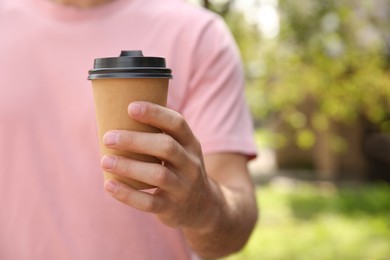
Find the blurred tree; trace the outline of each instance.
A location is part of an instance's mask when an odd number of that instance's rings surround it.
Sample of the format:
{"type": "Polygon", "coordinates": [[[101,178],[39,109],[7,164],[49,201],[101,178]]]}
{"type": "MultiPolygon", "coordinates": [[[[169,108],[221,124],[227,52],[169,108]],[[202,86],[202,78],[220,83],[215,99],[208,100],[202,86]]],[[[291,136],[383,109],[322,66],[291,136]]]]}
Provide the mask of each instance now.
{"type": "Polygon", "coordinates": [[[209,1],[210,0],[203,0],[203,6],[207,9],[209,9],[210,6],[209,1]]]}
{"type": "Polygon", "coordinates": [[[389,27],[390,3],[378,0],[374,1],[331,0],[325,1],[293,0],[279,0],[279,9],[281,22],[279,35],[272,48],[265,53],[264,59],[266,64],[264,73],[257,82],[261,100],[257,105],[253,106],[255,114],[259,117],[278,121],[285,140],[293,140],[294,145],[304,150],[321,151],[314,159],[317,168],[331,172],[341,170],[361,173],[365,169],[362,141],[368,126],[382,132],[390,132],[389,114],[390,110],[390,82],[386,40],[389,27]],[[337,156],[343,159],[337,161],[337,156]]]}

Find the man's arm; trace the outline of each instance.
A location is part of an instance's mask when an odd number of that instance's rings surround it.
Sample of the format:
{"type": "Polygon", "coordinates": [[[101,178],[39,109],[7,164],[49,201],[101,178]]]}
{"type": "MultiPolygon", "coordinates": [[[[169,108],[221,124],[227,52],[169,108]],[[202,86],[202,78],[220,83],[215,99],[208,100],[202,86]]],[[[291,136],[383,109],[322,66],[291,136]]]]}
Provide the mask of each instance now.
{"type": "Polygon", "coordinates": [[[205,156],[205,160],[206,170],[215,189],[215,193],[219,195],[219,200],[214,209],[210,209],[211,213],[209,219],[205,221],[205,225],[203,229],[183,229],[186,238],[191,247],[203,257],[214,258],[229,254],[239,250],[245,245],[253,229],[257,219],[257,208],[254,187],[250,176],[247,169],[247,159],[244,155],[229,153],[219,153],[205,156]]]}

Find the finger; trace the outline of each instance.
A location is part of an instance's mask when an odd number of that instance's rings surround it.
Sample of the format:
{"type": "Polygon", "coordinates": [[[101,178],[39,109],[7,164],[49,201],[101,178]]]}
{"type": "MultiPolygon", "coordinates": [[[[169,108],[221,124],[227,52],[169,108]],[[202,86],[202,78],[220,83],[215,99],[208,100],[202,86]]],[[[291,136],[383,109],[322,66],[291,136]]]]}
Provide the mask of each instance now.
{"type": "Polygon", "coordinates": [[[149,193],[141,191],[138,191],[118,181],[112,180],[107,180],[104,184],[105,189],[112,197],[121,202],[127,205],[137,209],[144,212],[155,213],[159,213],[163,211],[164,207],[164,201],[159,197],[149,193]]]}
{"type": "Polygon", "coordinates": [[[142,162],[134,160],[119,156],[107,155],[102,157],[101,164],[102,168],[106,171],[114,174],[119,176],[135,180],[166,190],[171,188],[177,186],[178,178],[176,174],[171,171],[171,170],[160,164],[142,162]]]}
{"type": "Polygon", "coordinates": [[[179,143],[185,147],[190,147],[198,148],[199,145],[191,129],[186,121],[183,116],[179,113],[175,111],[159,105],[147,102],[136,101],[130,104],[128,108],[129,115],[134,119],[138,121],[155,127],[161,129],[166,133],[176,139],[179,143]]]}
{"type": "Polygon", "coordinates": [[[169,163],[175,167],[179,167],[184,164],[188,163],[187,152],[177,141],[170,136],[162,133],[159,134],[153,133],[134,132],[123,130],[108,131],[104,136],[103,139],[104,144],[111,149],[128,152],[150,155],[159,158],[159,159],[169,163]]]}

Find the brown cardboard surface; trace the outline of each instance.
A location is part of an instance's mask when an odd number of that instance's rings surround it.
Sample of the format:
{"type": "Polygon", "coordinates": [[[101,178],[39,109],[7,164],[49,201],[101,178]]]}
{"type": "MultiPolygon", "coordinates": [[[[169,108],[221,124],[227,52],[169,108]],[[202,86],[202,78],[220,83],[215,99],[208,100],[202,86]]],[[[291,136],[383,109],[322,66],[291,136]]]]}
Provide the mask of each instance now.
{"type": "MultiPolygon", "coordinates": [[[[132,78],[130,79],[100,79],[92,80],[94,98],[101,154],[111,154],[123,156],[142,161],[156,163],[161,163],[157,158],[149,156],[138,154],[122,152],[110,149],[105,146],[102,141],[103,135],[110,130],[127,130],[147,132],[161,132],[160,130],[151,126],[140,123],[133,120],[129,117],[127,110],[129,104],[134,101],[148,101],[165,106],[167,101],[168,83],[168,79],[140,78],[142,79],[132,78]]],[[[126,178],[118,177],[104,171],[105,179],[115,178],[137,189],[151,188],[151,186],[126,178]]]]}

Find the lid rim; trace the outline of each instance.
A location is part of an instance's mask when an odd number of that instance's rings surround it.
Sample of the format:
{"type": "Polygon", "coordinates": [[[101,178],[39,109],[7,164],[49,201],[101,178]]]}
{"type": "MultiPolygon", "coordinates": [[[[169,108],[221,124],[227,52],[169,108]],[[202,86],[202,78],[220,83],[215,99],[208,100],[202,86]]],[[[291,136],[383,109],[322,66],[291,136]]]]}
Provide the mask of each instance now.
{"type": "Polygon", "coordinates": [[[152,75],[147,73],[104,73],[100,74],[90,74],[88,77],[89,80],[94,79],[123,79],[142,78],[158,78],[169,79],[173,79],[172,75],[163,73],[157,74],[157,73],[152,75]]]}
{"type": "Polygon", "coordinates": [[[133,68],[125,67],[120,67],[116,68],[97,68],[89,70],[89,73],[95,73],[107,71],[114,71],[119,73],[122,72],[127,72],[136,71],[134,72],[141,71],[149,72],[154,71],[165,71],[170,73],[172,70],[168,68],[166,68],[160,67],[162,68],[156,67],[131,67],[133,68]]]}
{"type": "Polygon", "coordinates": [[[170,79],[174,77],[172,77],[172,70],[166,67],[165,58],[159,57],[147,57],[143,56],[142,51],[122,51],[120,57],[112,57],[96,58],[94,62],[94,68],[88,71],[88,79],[117,78],[166,78],[170,79]]]}

